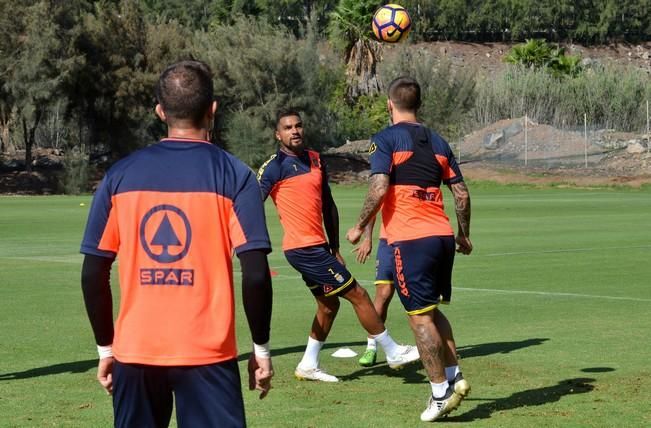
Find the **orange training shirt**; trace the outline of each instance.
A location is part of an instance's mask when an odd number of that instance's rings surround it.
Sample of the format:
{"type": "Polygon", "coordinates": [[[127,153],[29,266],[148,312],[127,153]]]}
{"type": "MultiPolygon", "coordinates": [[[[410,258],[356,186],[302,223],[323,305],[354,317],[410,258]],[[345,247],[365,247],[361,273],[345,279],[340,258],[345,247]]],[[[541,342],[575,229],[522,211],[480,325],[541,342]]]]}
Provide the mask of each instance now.
{"type": "Polygon", "coordinates": [[[115,326],[113,349],[116,359],[122,362],[162,366],[203,365],[237,358],[235,334],[232,253],[256,249],[271,250],[258,183],[249,168],[233,156],[205,141],[164,139],[121,160],[108,171],[95,194],[81,248],[82,253],[108,257],[117,257],[119,262],[120,306],[115,326]]]}
{"type": "Polygon", "coordinates": [[[280,150],[275,154],[260,167],[257,177],[262,191],[263,199],[270,195],[277,208],[279,217],[284,231],[282,246],[284,251],[326,243],[323,225],[322,198],[323,186],[328,186],[325,172],[318,153],[307,149],[299,156],[292,155],[280,150]]]}
{"type": "Polygon", "coordinates": [[[449,236],[454,234],[448,218],[444,210],[442,194],[440,190],[441,183],[448,184],[460,182],[463,178],[450,147],[438,134],[419,124],[402,122],[385,129],[372,137],[370,151],[371,174],[388,174],[391,182],[382,206],[382,219],[389,243],[400,241],[417,239],[430,236],[449,236]]]}

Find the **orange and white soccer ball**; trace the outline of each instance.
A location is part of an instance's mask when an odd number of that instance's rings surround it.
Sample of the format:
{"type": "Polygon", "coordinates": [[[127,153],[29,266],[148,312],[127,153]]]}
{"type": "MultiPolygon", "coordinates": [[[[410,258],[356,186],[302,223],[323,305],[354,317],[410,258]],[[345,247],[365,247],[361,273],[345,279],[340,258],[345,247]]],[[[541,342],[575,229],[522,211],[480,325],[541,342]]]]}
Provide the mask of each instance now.
{"type": "Polygon", "coordinates": [[[379,7],[372,18],[372,28],[375,35],[379,41],[393,43],[402,41],[406,39],[411,29],[411,19],[406,9],[400,5],[394,4],[389,4],[379,7]]]}

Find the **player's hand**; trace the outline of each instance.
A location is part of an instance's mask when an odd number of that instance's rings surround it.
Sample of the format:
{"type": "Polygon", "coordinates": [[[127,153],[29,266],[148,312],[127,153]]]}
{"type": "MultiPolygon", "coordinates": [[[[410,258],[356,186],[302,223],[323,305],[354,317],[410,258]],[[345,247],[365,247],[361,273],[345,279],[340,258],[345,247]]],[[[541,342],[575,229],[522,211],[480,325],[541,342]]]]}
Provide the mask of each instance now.
{"type": "Polygon", "coordinates": [[[258,357],[253,352],[248,360],[249,383],[249,389],[261,391],[259,398],[262,399],[266,397],[271,388],[271,378],[274,376],[271,358],[258,357]]]}
{"type": "Polygon", "coordinates": [[[354,245],[358,243],[362,235],[363,231],[364,230],[358,226],[360,225],[356,225],[351,228],[350,228],[346,234],[346,238],[350,243],[354,245]]]}
{"type": "Polygon", "coordinates": [[[113,364],[114,360],[113,357],[109,357],[100,359],[98,365],[97,378],[102,387],[105,389],[108,395],[111,395],[113,389],[112,378],[113,364]]]}
{"type": "Polygon", "coordinates": [[[472,244],[469,237],[461,235],[457,235],[456,240],[456,242],[457,246],[456,251],[465,255],[469,255],[472,252],[473,248],[472,244]]]}
{"type": "Polygon", "coordinates": [[[372,243],[370,239],[366,238],[366,239],[362,240],[358,247],[354,248],[352,252],[356,253],[356,259],[358,263],[364,264],[367,260],[372,251],[372,243]]]}
{"type": "Polygon", "coordinates": [[[332,252],[334,253],[333,254],[338,261],[344,266],[346,266],[346,262],[345,261],[341,255],[339,251],[340,250],[336,250],[332,252]]]}

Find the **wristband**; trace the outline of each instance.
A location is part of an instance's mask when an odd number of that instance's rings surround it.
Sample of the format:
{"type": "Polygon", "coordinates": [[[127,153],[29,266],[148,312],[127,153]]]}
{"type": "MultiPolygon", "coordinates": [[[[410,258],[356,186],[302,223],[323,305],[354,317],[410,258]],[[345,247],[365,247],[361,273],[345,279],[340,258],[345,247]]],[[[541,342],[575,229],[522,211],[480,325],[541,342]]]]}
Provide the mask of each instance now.
{"type": "Polygon", "coordinates": [[[109,358],[109,357],[113,357],[112,346],[112,345],[103,346],[97,345],[97,349],[99,356],[100,359],[109,358]]]}
{"type": "Polygon", "coordinates": [[[270,351],[269,342],[266,343],[262,345],[260,345],[253,343],[253,347],[255,357],[270,358],[270,351]]]}

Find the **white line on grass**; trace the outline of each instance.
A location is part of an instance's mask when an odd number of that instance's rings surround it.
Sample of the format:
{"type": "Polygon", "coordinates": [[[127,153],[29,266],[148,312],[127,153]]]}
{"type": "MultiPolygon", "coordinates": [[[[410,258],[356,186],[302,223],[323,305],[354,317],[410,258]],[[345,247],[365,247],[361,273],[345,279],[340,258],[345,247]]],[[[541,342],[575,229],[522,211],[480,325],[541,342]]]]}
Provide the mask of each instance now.
{"type": "MultiPolygon", "coordinates": [[[[607,296],[599,295],[594,295],[574,293],[552,292],[546,292],[522,290],[513,290],[495,289],[477,288],[455,287],[453,289],[466,292],[480,292],[506,294],[525,294],[540,295],[554,297],[568,297],[587,298],[613,300],[617,300],[641,302],[651,302],[651,299],[628,297],[607,296]]],[[[303,279],[299,276],[293,275],[277,274],[279,275],[274,275],[273,279],[285,279],[298,280],[303,279]]],[[[364,286],[370,286],[375,285],[373,281],[357,279],[357,281],[364,286]]]]}
{"type": "Polygon", "coordinates": [[[535,251],[506,252],[500,253],[478,254],[473,255],[473,257],[495,257],[504,256],[521,255],[544,254],[562,253],[581,252],[600,251],[604,250],[608,251],[613,250],[640,249],[647,249],[651,248],[651,245],[641,245],[637,246],[625,246],[603,247],[574,248],[566,249],[543,250],[535,251]]]}
{"type": "Polygon", "coordinates": [[[612,296],[594,295],[574,293],[552,292],[546,292],[522,290],[512,290],[494,289],[476,288],[454,287],[454,290],[476,292],[500,293],[503,294],[527,294],[548,296],[555,297],[567,297],[590,298],[596,299],[617,300],[641,302],[651,302],[651,299],[638,298],[632,297],[622,297],[612,296]]]}
{"type": "MultiPolygon", "coordinates": [[[[467,292],[478,292],[508,294],[523,294],[540,295],[554,297],[571,297],[613,300],[643,302],[651,302],[651,299],[640,298],[597,295],[582,294],[576,293],[548,292],[521,290],[488,289],[484,288],[476,288],[454,287],[455,290],[467,292]]],[[[79,263],[82,256],[75,256],[74,259],[61,256],[59,258],[45,257],[35,257],[0,257],[4,259],[44,261],[62,263],[79,263]]],[[[544,251],[542,253],[553,252],[586,251],[602,249],[651,248],[651,246],[639,246],[635,247],[620,247],[602,248],[544,251]]],[[[279,274],[272,277],[276,279],[283,279],[298,280],[302,279],[299,275],[293,275],[279,274]]],[[[532,254],[538,252],[524,252],[520,253],[513,253],[491,254],[485,256],[489,256],[523,254],[532,254]]],[[[367,280],[358,280],[359,283],[365,286],[371,286],[375,282],[367,280]]],[[[289,268],[284,266],[279,266],[270,268],[274,270],[289,268]]],[[[236,277],[242,274],[235,272],[236,277]]]]}
{"type": "Polygon", "coordinates": [[[79,254],[78,255],[62,256],[0,256],[0,259],[10,260],[31,261],[39,261],[44,262],[76,264],[81,264],[83,259],[83,255],[79,254]]]}

